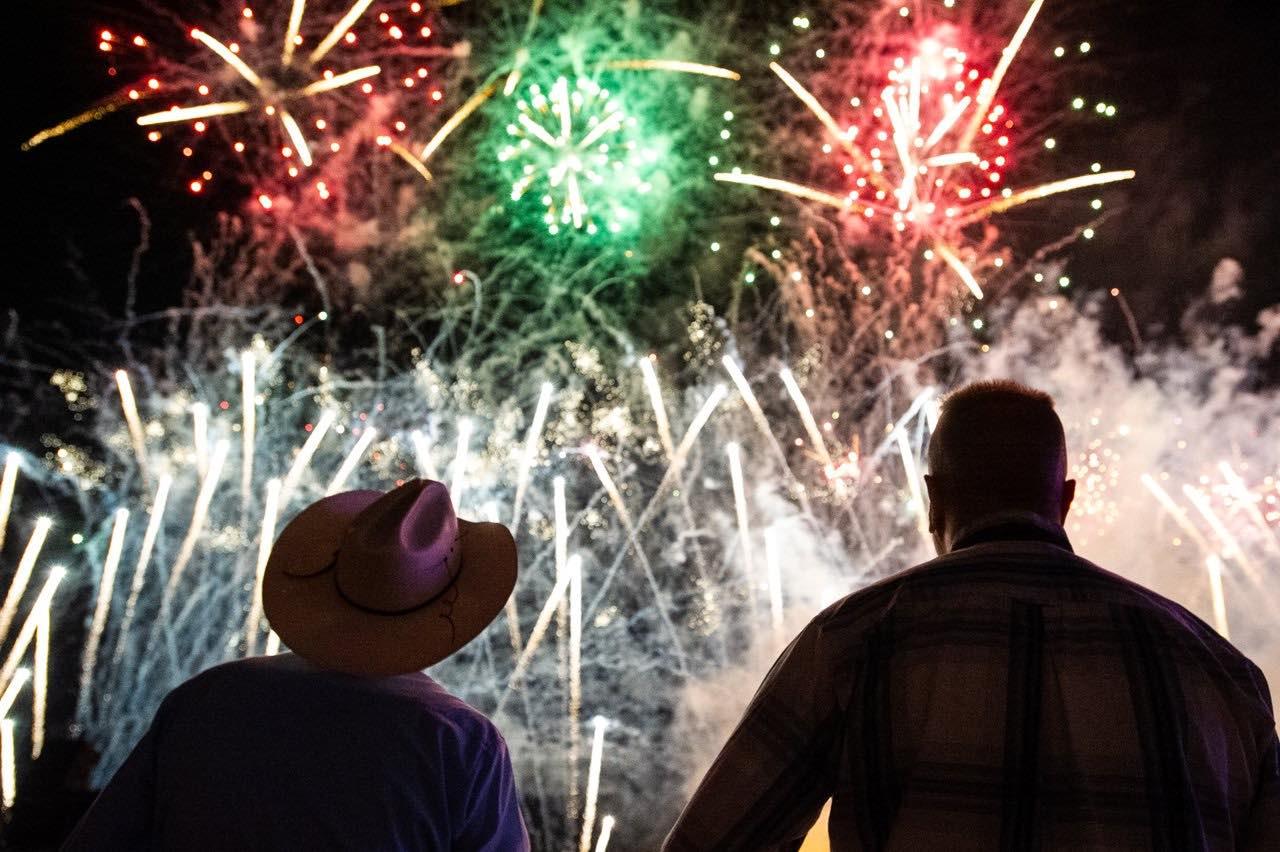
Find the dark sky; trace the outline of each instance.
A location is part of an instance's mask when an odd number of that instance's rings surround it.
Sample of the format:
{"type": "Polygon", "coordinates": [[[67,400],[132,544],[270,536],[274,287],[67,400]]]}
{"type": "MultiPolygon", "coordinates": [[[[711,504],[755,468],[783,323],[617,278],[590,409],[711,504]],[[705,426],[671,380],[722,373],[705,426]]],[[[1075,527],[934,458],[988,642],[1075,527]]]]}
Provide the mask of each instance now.
{"type": "MultiPolygon", "coordinates": [[[[1123,286],[1143,324],[1168,320],[1203,287],[1219,257],[1233,256],[1244,265],[1251,307],[1280,300],[1280,28],[1270,3],[1129,0],[1049,0],[1075,4],[1071,15],[1091,22],[1087,34],[1106,61],[1107,85],[1122,114],[1110,135],[1092,141],[1109,167],[1133,166],[1140,176],[1129,188],[1127,207],[1090,242],[1074,250],[1070,274],[1081,287],[1123,286]]],[[[147,264],[138,301],[143,310],[174,303],[186,278],[186,232],[209,226],[209,200],[189,197],[167,176],[172,154],[146,144],[128,116],[115,117],[20,154],[18,144],[32,133],[74,113],[114,89],[97,54],[94,34],[105,24],[127,22],[140,14],[137,0],[116,4],[50,0],[30,7],[28,25],[8,30],[22,72],[15,110],[4,125],[6,185],[12,188],[10,256],[2,298],[5,307],[19,310],[25,328],[58,319],[84,333],[86,304],[118,315],[122,307],[124,273],[137,236],[137,220],[125,199],[138,196],[152,213],[154,250],[147,264]]]]}

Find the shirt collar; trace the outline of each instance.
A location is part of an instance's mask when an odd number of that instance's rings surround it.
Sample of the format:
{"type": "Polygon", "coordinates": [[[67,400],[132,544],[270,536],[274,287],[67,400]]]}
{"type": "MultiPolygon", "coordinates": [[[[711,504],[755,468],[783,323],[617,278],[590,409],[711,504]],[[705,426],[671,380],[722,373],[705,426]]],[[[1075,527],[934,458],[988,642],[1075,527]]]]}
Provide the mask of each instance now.
{"type": "Polygon", "coordinates": [[[1018,511],[1007,511],[985,516],[961,528],[953,541],[952,551],[978,544],[999,541],[1037,541],[1051,544],[1074,552],[1064,529],[1061,525],[1047,520],[1032,512],[1018,511]]]}

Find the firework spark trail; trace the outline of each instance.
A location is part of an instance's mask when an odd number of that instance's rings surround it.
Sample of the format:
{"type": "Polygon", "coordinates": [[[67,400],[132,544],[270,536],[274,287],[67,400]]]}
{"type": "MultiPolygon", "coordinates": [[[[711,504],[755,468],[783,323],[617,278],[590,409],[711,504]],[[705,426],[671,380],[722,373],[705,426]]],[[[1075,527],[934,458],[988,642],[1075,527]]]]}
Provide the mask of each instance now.
{"type": "Polygon", "coordinates": [[[250,609],[245,625],[245,641],[246,655],[255,655],[258,637],[261,633],[262,611],[262,588],[265,570],[275,538],[275,533],[281,493],[281,483],[279,479],[272,479],[267,482],[262,520],[257,553],[254,590],[250,609]]]}
{"type": "Polygon", "coordinates": [[[1011,40],[1001,52],[1001,57],[992,75],[980,85],[975,107],[965,131],[961,136],[958,147],[963,150],[968,149],[984,118],[988,113],[1005,75],[1015,59],[1043,4],[1043,0],[1034,0],[1028,10],[1011,40]]]}
{"type": "Polygon", "coordinates": [[[171,475],[163,474],[159,479],[156,492],[153,498],[148,522],[140,548],[119,630],[117,641],[112,657],[112,668],[118,670],[123,657],[138,603],[145,584],[146,572],[162,523],[170,489],[173,481],[171,475]]]}
{"type": "Polygon", "coordinates": [[[1250,518],[1262,533],[1263,539],[1271,550],[1280,554],[1280,537],[1273,531],[1255,502],[1255,497],[1249,490],[1244,481],[1226,460],[1219,462],[1219,468],[1232,494],[1243,507],[1250,518]]]}
{"type": "Polygon", "coordinates": [[[31,734],[32,738],[32,747],[31,756],[33,760],[40,757],[44,747],[46,726],[52,621],[51,607],[47,605],[40,609],[34,637],[34,650],[32,692],[33,701],[31,734]]]}
{"type": "Polygon", "coordinates": [[[611,815],[604,815],[601,821],[601,828],[598,840],[595,848],[595,852],[607,852],[608,845],[610,841],[613,829],[615,825],[615,818],[611,815]]]}
{"type": "Polygon", "coordinates": [[[770,621],[775,643],[784,641],[784,601],[781,570],[781,552],[782,545],[778,540],[780,531],[771,526],[764,529],[764,545],[768,592],[770,608],[770,621]]]}
{"type": "Polygon", "coordinates": [[[527,434],[517,473],[515,494],[513,505],[511,526],[513,535],[518,531],[521,519],[524,498],[529,482],[530,472],[537,455],[554,388],[550,383],[544,383],[541,388],[539,397],[531,424],[527,434]]]}
{"type": "Polygon", "coordinates": [[[0,672],[0,685],[7,685],[19,667],[22,658],[36,634],[42,614],[47,615],[57,588],[66,575],[66,570],[61,566],[54,566],[50,570],[46,581],[25,620],[0,672]]]}
{"type": "Polygon", "coordinates": [[[1206,566],[1209,580],[1215,628],[1224,639],[1230,640],[1230,636],[1222,577],[1224,566],[1220,558],[1215,554],[1210,554],[1206,559],[1206,566]]]}
{"type": "Polygon", "coordinates": [[[208,428],[209,410],[207,404],[198,402],[191,405],[193,437],[193,448],[196,460],[198,476],[203,477],[207,474],[209,464],[209,432],[208,428]]]}
{"type": "Polygon", "coordinates": [[[531,0],[529,12],[526,22],[525,29],[515,56],[503,90],[504,96],[509,96],[513,93],[521,78],[523,66],[529,60],[529,53],[527,45],[535,30],[540,17],[544,0],[531,0]]]}
{"type": "Polygon", "coordinates": [[[458,419],[457,426],[458,430],[455,456],[452,467],[452,479],[449,489],[456,511],[461,508],[465,489],[467,484],[466,469],[470,459],[470,446],[473,430],[473,425],[471,419],[463,417],[458,419]]]}
{"type": "Polygon", "coordinates": [[[128,373],[122,369],[116,371],[115,376],[123,412],[136,459],[141,473],[144,480],[148,479],[148,472],[149,468],[146,455],[145,436],[128,373]]]}
{"type": "Polygon", "coordinates": [[[751,540],[748,507],[741,462],[741,448],[735,441],[726,445],[726,454],[729,462],[743,565],[743,572],[748,590],[748,601],[753,605],[757,578],[754,565],[754,547],[751,540]]]}
{"type": "Polygon", "coordinates": [[[241,353],[240,363],[241,367],[242,428],[241,433],[242,454],[241,469],[241,490],[242,506],[247,507],[252,493],[254,458],[256,446],[256,372],[257,368],[255,355],[252,350],[246,350],[241,353]]]}
{"type": "Polygon", "coordinates": [[[594,730],[592,748],[589,766],[586,796],[583,814],[582,831],[579,844],[579,852],[590,852],[600,780],[605,732],[609,722],[603,717],[597,716],[592,719],[594,730]]]}
{"type": "Polygon", "coordinates": [[[628,539],[618,552],[589,608],[589,615],[596,613],[612,583],[629,549],[636,554],[655,600],[658,614],[669,633],[681,671],[687,671],[687,658],[677,631],[671,619],[660,588],[648,557],[638,539],[638,534],[644,527],[671,483],[678,480],[678,474],[702,430],[716,409],[727,395],[727,388],[718,384],[713,389],[693,419],[675,453],[675,457],[656,488],[638,522],[633,523],[617,487],[605,466],[598,447],[590,443],[583,449],[622,520],[628,539]]]}
{"type": "Polygon", "coordinates": [[[568,758],[569,780],[567,800],[567,817],[570,824],[577,818],[578,762],[580,746],[579,724],[582,700],[582,559],[577,553],[570,557],[567,569],[570,576],[568,629],[569,637],[569,690],[568,723],[569,739],[568,758]]]}
{"type": "Polygon", "coordinates": [[[935,250],[944,261],[957,275],[970,291],[976,299],[980,300],[984,298],[983,290],[970,269],[954,252],[949,246],[939,240],[934,246],[935,250]]]}
{"type": "Polygon", "coordinates": [[[327,35],[317,44],[308,57],[308,62],[314,64],[320,61],[330,51],[371,5],[372,0],[357,0],[344,16],[338,21],[327,35]]]}
{"type": "Polygon", "coordinates": [[[419,430],[413,430],[410,434],[411,442],[414,448],[414,454],[417,471],[420,477],[436,481],[439,481],[439,474],[432,463],[430,447],[425,435],[419,430]]]}
{"type": "Polygon", "coordinates": [[[568,589],[571,579],[570,571],[566,570],[565,574],[557,579],[545,603],[536,620],[527,642],[510,675],[505,689],[497,702],[494,712],[495,717],[501,714],[508,696],[520,683],[534,654],[540,645],[551,622],[568,589]]]}
{"type": "Polygon", "coordinates": [[[443,123],[431,140],[426,144],[418,155],[419,160],[424,162],[432,157],[435,152],[452,133],[459,126],[477,109],[493,96],[496,90],[497,82],[491,82],[475,93],[447,120],[443,123]]]}
{"type": "Polygon", "coordinates": [[[281,58],[282,64],[287,67],[291,64],[299,36],[300,29],[305,9],[305,0],[293,0],[283,42],[281,58]]]}
{"type": "Polygon", "coordinates": [[[1245,569],[1250,581],[1261,589],[1265,590],[1263,574],[1259,566],[1252,560],[1236,538],[1213,510],[1208,499],[1202,492],[1188,484],[1183,484],[1182,489],[1183,493],[1205,520],[1223,544],[1223,555],[1233,559],[1245,569]]]}
{"type": "Polygon", "coordinates": [[[325,495],[331,496],[343,490],[347,480],[361,461],[364,455],[378,434],[376,429],[371,426],[366,426],[360,437],[350,451],[326,488],[325,495]]]}
{"type": "Polygon", "coordinates": [[[781,192],[816,202],[842,210],[861,212],[868,208],[855,202],[848,196],[838,196],[816,188],[786,180],[739,172],[719,172],[714,174],[714,180],[751,186],[781,192]]]}
{"type": "Polygon", "coordinates": [[[815,116],[836,142],[880,188],[888,190],[890,186],[873,167],[866,155],[854,141],[851,135],[840,128],[831,115],[805,87],[780,65],[771,61],[770,68],[795,95],[815,116]]]}
{"type": "MultiPolygon", "coordinates": [[[[10,451],[6,456],[3,477],[0,481],[0,549],[2,549],[6,540],[18,472],[20,468],[20,455],[14,451],[10,451]]],[[[4,631],[0,630],[0,638],[4,631]]]]}
{"type": "Polygon", "coordinates": [[[91,683],[97,662],[100,643],[107,621],[114,592],[116,574],[122,557],[130,511],[121,507],[116,512],[107,550],[99,580],[97,599],[81,663],[81,674],[75,719],[82,723],[88,719],[91,683]]]}
{"type": "Polygon", "coordinates": [[[639,358],[639,364],[647,393],[651,403],[660,440],[667,456],[668,462],[675,461],[676,450],[668,416],[663,398],[660,384],[653,363],[652,356],[639,358]]]}
{"type": "Polygon", "coordinates": [[[831,466],[832,461],[819,428],[808,403],[791,370],[783,366],[779,374],[799,414],[814,451],[824,468],[831,466]]]}
{"type": "Polygon", "coordinates": [[[21,690],[31,680],[31,670],[22,666],[16,670],[12,678],[0,698],[0,718],[7,717],[21,690]]]}
{"type": "Polygon", "coordinates": [[[21,145],[20,150],[28,151],[49,140],[60,136],[85,125],[101,119],[136,101],[129,93],[121,92],[81,112],[35,134],[21,145]]]}
{"type": "Polygon", "coordinates": [[[204,529],[210,506],[221,476],[229,450],[229,441],[220,438],[215,444],[207,472],[202,479],[193,510],[191,522],[170,570],[168,579],[161,600],[161,611],[166,613],[204,529]]]}
{"type": "Polygon", "coordinates": [[[307,97],[341,88],[378,75],[382,69],[376,65],[371,65],[358,68],[329,77],[318,80],[306,86],[301,90],[301,94],[307,97]]]}
{"type": "Polygon", "coordinates": [[[219,116],[244,113],[251,109],[251,105],[245,101],[231,101],[206,104],[190,107],[180,108],[176,107],[163,112],[148,114],[137,118],[136,123],[140,126],[149,126],[190,121],[219,116]]]}
{"type": "Polygon", "coordinates": [[[331,409],[326,409],[321,412],[319,420],[314,424],[310,433],[295,457],[283,481],[280,494],[280,506],[287,509],[290,500],[299,485],[302,476],[315,454],[321,442],[336,419],[336,413],[331,409]]]}
{"type": "Polygon", "coordinates": [[[15,755],[14,721],[4,717],[0,722],[0,800],[6,810],[13,807],[16,801],[17,789],[15,755]]]}
{"type": "Polygon", "coordinates": [[[905,429],[900,428],[895,431],[895,439],[911,497],[912,508],[917,520],[917,527],[922,534],[927,534],[927,520],[925,510],[925,502],[916,460],[905,429]]]}
{"type": "Polygon", "coordinates": [[[698,75],[738,81],[742,77],[739,73],[730,69],[707,64],[680,60],[648,59],[631,59],[627,60],[615,60],[608,63],[606,67],[617,70],[653,70],[698,75]]]}
{"type": "Polygon", "coordinates": [[[796,489],[802,509],[805,514],[810,514],[810,507],[807,495],[802,488],[800,482],[791,469],[786,455],[745,375],[732,356],[727,355],[722,358],[722,364],[730,376],[745,404],[757,429],[766,440],[780,464],[783,472],[787,479],[796,489]]]}
{"type": "Polygon", "coordinates": [[[1082,175],[1046,183],[1013,192],[1009,196],[996,199],[990,202],[977,204],[967,208],[962,208],[952,222],[953,226],[960,227],[975,222],[992,214],[1002,212],[1016,206],[1057,194],[1091,186],[1101,185],[1133,179],[1137,173],[1132,170],[1117,170],[1094,174],[1082,175]]]}
{"type": "Polygon", "coordinates": [[[3,604],[0,608],[0,648],[7,638],[22,597],[25,593],[31,576],[52,524],[51,518],[40,516],[37,520],[9,587],[3,604]]]}
{"type": "Polygon", "coordinates": [[[1216,550],[1208,540],[1190,520],[1182,509],[1167,492],[1150,474],[1144,473],[1140,478],[1142,483],[1153,495],[1170,516],[1187,535],[1193,541],[1202,549],[1206,556],[1215,554],[1216,550]]]}

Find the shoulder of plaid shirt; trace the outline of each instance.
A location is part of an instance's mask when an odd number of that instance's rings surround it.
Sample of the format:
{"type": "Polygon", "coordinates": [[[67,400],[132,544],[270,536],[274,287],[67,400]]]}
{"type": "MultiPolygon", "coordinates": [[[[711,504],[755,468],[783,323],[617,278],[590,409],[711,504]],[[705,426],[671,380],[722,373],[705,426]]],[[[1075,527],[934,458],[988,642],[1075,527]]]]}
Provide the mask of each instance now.
{"type": "Polygon", "coordinates": [[[1038,525],[1001,536],[968,535],[975,543],[851,594],[817,616],[781,654],[664,843],[664,852],[798,849],[826,800],[833,799],[829,833],[832,850],[1084,848],[1280,849],[1280,758],[1270,695],[1261,670],[1186,608],[1072,554],[1064,532],[1038,525]]]}

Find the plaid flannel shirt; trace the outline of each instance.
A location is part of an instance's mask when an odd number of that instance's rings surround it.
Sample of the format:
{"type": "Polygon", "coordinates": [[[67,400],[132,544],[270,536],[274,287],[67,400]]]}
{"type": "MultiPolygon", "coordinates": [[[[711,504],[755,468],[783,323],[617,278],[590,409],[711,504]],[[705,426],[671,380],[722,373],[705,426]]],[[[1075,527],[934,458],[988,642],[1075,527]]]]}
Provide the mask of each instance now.
{"type": "Polygon", "coordinates": [[[1280,767],[1270,698],[1262,672],[1212,629],[1180,606],[1071,554],[1064,534],[1022,529],[1014,537],[973,536],[958,550],[846,597],[816,617],[780,656],[664,844],[665,851],[797,850],[827,799],[833,799],[828,833],[833,850],[1158,849],[1280,849],[1280,767]]]}

